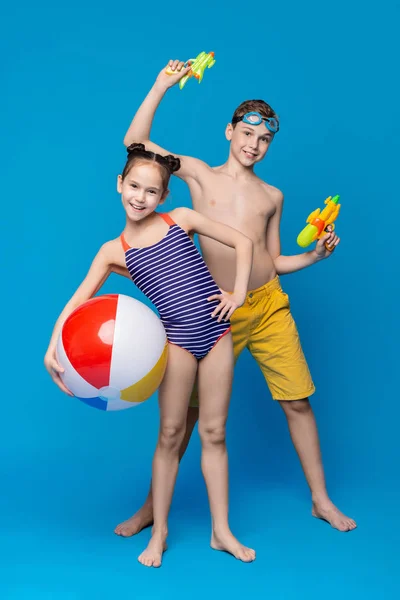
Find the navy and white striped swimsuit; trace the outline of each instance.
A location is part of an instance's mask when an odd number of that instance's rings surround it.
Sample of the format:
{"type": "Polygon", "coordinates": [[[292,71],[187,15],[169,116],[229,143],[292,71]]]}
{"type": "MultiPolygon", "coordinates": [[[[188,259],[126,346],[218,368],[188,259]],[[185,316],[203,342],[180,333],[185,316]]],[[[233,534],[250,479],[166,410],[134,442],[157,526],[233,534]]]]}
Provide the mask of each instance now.
{"type": "Polygon", "coordinates": [[[169,215],[158,213],[170,227],[164,238],[152,246],[141,248],[130,248],[122,234],[121,239],[125,254],[126,265],[133,281],[157,308],[169,342],[175,344],[188,351],[198,360],[206,356],[222,336],[231,329],[229,321],[218,323],[217,318],[210,315],[219,301],[207,301],[208,296],[221,293],[214,281],[200,253],[187,233],[173,221],[169,215]]]}

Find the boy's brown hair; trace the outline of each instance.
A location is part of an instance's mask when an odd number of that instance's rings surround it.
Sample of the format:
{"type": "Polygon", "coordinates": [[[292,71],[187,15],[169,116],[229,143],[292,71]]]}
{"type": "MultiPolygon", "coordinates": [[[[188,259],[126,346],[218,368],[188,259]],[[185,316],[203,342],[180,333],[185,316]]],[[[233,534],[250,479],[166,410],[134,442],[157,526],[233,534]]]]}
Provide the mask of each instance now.
{"type": "MultiPolygon", "coordinates": [[[[274,117],[279,120],[278,116],[269,104],[262,100],[248,100],[241,103],[236,109],[233,115],[232,120],[243,117],[246,113],[251,112],[256,112],[260,113],[262,117],[268,118],[270,117],[274,117]]],[[[235,127],[236,123],[232,125],[235,127]]]]}

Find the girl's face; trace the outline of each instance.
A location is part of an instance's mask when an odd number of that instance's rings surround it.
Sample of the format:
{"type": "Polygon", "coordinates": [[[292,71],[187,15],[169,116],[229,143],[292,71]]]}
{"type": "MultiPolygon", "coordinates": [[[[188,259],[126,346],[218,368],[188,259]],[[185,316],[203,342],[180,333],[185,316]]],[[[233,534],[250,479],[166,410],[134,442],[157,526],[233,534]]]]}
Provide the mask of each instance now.
{"type": "Polygon", "coordinates": [[[168,190],[164,190],[164,186],[159,166],[152,163],[145,162],[134,164],[124,179],[119,174],[117,188],[122,198],[122,203],[125,209],[128,219],[136,222],[142,220],[154,212],[158,205],[163,202],[168,194],[168,190]]]}

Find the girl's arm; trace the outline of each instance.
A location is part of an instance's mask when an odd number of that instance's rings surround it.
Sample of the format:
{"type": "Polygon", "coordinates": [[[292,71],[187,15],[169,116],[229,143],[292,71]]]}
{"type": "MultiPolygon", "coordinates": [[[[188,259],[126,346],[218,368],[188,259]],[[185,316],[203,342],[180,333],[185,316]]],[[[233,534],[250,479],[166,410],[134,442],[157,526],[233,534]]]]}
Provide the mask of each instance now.
{"type": "Polygon", "coordinates": [[[223,319],[228,320],[236,308],[242,305],[245,300],[248,288],[248,284],[251,272],[253,255],[253,242],[247,237],[235,229],[210,219],[193,210],[185,208],[180,208],[173,211],[174,216],[182,227],[185,229],[210,238],[220,242],[236,250],[236,276],[233,294],[227,294],[226,292],[210,297],[209,300],[219,299],[220,303],[213,312],[213,316],[220,312],[218,322],[223,319]]]}
{"type": "Polygon", "coordinates": [[[45,367],[49,372],[53,380],[59,388],[67,394],[72,395],[62,382],[60,375],[63,371],[62,367],[58,363],[56,359],[56,351],[57,341],[63,325],[70,314],[79,306],[94,296],[100,289],[112,272],[122,273],[124,267],[118,255],[118,248],[116,242],[119,243],[119,240],[114,240],[103,245],[94,259],[86,276],[73,295],[67,303],[62,311],[55,324],[46,354],[44,360],[45,367]]]}

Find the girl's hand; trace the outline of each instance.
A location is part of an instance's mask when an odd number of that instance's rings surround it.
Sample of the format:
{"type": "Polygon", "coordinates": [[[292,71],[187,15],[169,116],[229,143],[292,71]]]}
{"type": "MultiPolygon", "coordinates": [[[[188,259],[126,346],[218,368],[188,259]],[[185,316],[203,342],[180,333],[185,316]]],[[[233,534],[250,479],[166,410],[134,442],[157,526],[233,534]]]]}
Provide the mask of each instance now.
{"type": "Polygon", "coordinates": [[[70,396],[73,396],[72,392],[65,386],[60,376],[60,374],[64,372],[64,370],[58,363],[56,359],[56,354],[55,349],[53,350],[49,349],[46,354],[44,359],[44,363],[46,368],[54,382],[63,392],[70,396]]]}
{"type": "Polygon", "coordinates": [[[214,318],[218,315],[217,321],[220,322],[223,320],[228,321],[235,310],[239,307],[244,303],[245,297],[242,297],[237,294],[230,294],[221,289],[221,294],[216,294],[209,297],[207,301],[218,300],[219,303],[214,310],[211,316],[214,318]]]}
{"type": "Polygon", "coordinates": [[[164,87],[168,89],[172,87],[180,81],[190,70],[190,66],[185,67],[184,62],[176,60],[170,60],[168,64],[163,69],[159,74],[156,81],[164,87]],[[166,69],[167,70],[174,72],[171,74],[166,73],[166,69]]]}

